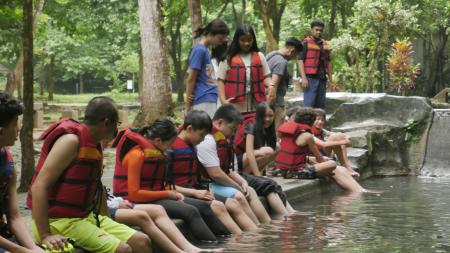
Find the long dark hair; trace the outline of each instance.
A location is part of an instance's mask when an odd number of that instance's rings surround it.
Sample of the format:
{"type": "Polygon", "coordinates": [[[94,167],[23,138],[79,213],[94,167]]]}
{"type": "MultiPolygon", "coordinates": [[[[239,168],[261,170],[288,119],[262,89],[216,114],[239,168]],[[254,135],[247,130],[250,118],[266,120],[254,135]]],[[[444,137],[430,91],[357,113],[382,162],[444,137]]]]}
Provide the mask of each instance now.
{"type": "Polygon", "coordinates": [[[218,63],[226,59],[228,46],[228,42],[226,41],[221,44],[213,48],[212,47],[211,53],[211,57],[216,59],[218,63]]]}
{"type": "Polygon", "coordinates": [[[225,22],[224,22],[220,19],[214,19],[204,27],[202,28],[203,27],[198,28],[195,32],[195,37],[193,38],[198,38],[203,35],[207,35],[210,34],[214,35],[221,34],[228,35],[229,33],[229,29],[225,22]]]}
{"type": "Polygon", "coordinates": [[[178,135],[178,132],[176,127],[174,123],[169,119],[165,118],[154,120],[156,121],[151,124],[143,127],[138,130],[139,133],[145,137],[149,139],[152,139],[159,138],[163,141],[167,141],[172,139],[178,135]]]}
{"type": "Polygon", "coordinates": [[[227,60],[230,65],[230,63],[232,58],[236,55],[241,53],[241,49],[239,43],[239,39],[241,36],[250,34],[253,38],[253,44],[251,48],[250,47],[250,52],[259,52],[259,49],[257,45],[256,36],[254,31],[251,25],[247,24],[243,24],[237,28],[234,34],[234,36],[229,48],[228,52],[228,56],[227,60]]]}
{"type": "Polygon", "coordinates": [[[256,106],[256,112],[254,130],[255,128],[254,135],[255,133],[254,140],[254,145],[255,149],[259,148],[265,145],[272,147],[275,151],[276,145],[275,121],[275,119],[272,123],[268,128],[264,128],[264,120],[266,113],[266,111],[269,107],[275,114],[275,109],[273,105],[272,105],[267,102],[262,102],[256,106]]]}

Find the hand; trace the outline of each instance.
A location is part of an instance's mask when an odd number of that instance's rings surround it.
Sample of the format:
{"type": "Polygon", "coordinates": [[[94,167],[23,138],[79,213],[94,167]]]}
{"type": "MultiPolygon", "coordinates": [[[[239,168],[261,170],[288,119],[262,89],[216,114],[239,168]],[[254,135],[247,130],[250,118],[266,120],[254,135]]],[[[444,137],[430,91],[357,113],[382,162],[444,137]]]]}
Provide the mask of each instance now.
{"type": "Polygon", "coordinates": [[[236,98],[234,97],[230,97],[230,98],[223,100],[225,101],[221,104],[227,104],[232,103],[230,102],[236,98]]]}
{"type": "Polygon", "coordinates": [[[243,194],[244,192],[245,197],[249,197],[250,193],[249,189],[248,189],[249,187],[247,181],[244,180],[244,182],[242,182],[241,187],[243,194]]]}
{"type": "Polygon", "coordinates": [[[186,99],[186,103],[192,104],[193,100],[194,102],[195,96],[193,95],[189,95],[191,96],[187,96],[186,99]]]}
{"type": "Polygon", "coordinates": [[[309,85],[308,80],[306,77],[304,78],[302,78],[302,87],[304,88],[308,88],[309,85]]]}
{"type": "Polygon", "coordinates": [[[184,195],[175,191],[171,191],[170,193],[169,191],[169,199],[175,200],[178,201],[183,201],[184,199],[184,195]]]}
{"type": "Polygon", "coordinates": [[[62,250],[68,242],[68,238],[61,235],[57,234],[55,235],[49,235],[45,237],[42,239],[42,243],[46,245],[49,249],[58,249],[62,250]]]}
{"type": "Polygon", "coordinates": [[[31,249],[26,251],[26,253],[46,253],[46,251],[42,249],[41,248],[36,246],[35,248],[31,249]]]}
{"type": "Polygon", "coordinates": [[[127,200],[123,200],[125,201],[121,201],[119,204],[119,209],[133,209],[134,205],[127,200]]]}
{"type": "Polygon", "coordinates": [[[214,197],[209,191],[205,190],[196,190],[194,196],[195,198],[205,200],[211,201],[215,199],[214,197]]]}
{"type": "Polygon", "coordinates": [[[271,104],[273,104],[275,102],[276,96],[276,90],[274,86],[269,86],[269,91],[267,95],[267,101],[271,104]]]}

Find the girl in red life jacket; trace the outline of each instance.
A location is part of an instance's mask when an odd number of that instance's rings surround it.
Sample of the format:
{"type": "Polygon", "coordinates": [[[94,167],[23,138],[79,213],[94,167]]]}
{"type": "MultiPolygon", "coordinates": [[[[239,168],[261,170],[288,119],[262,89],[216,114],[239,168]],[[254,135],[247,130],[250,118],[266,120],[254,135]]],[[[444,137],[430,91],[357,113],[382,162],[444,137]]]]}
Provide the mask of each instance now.
{"type": "Polygon", "coordinates": [[[6,147],[14,145],[18,135],[18,116],[22,114],[23,106],[14,98],[6,93],[0,92],[0,252],[16,252],[39,253],[46,253],[36,245],[25,224],[21,217],[18,202],[18,196],[16,190],[16,174],[12,155],[6,147]]]}
{"type": "MultiPolygon", "coordinates": [[[[341,166],[337,166],[334,161],[322,156],[319,151],[314,140],[314,135],[306,131],[302,131],[297,136],[291,135],[281,138],[295,138],[295,145],[302,147],[306,147],[316,160],[314,161],[309,160],[310,164],[305,164],[296,169],[284,171],[286,175],[290,173],[290,174],[299,178],[310,179],[320,177],[331,176],[331,178],[335,180],[338,185],[347,191],[361,193],[366,191],[358,182],[354,180],[347,169],[341,166]]],[[[316,115],[313,109],[309,108],[303,108],[298,110],[295,116],[295,123],[305,125],[311,127],[316,119],[316,115]]],[[[281,152],[278,154],[281,155],[284,147],[280,146],[281,152]]],[[[280,160],[280,164],[284,163],[280,160]]]]}
{"type": "Polygon", "coordinates": [[[227,60],[220,63],[218,74],[218,91],[220,100],[222,104],[235,103],[241,112],[245,112],[254,111],[254,108],[257,104],[266,100],[266,94],[271,82],[270,73],[270,69],[263,54],[259,52],[254,31],[250,25],[245,24],[237,28],[229,48],[228,53],[227,60]]]}
{"type": "Polygon", "coordinates": [[[197,43],[192,49],[189,55],[189,74],[186,83],[186,93],[185,116],[191,109],[204,110],[212,117],[217,107],[218,94],[217,90],[216,75],[211,60],[211,56],[208,50],[209,46],[213,48],[223,43],[230,32],[226,24],[221,19],[215,19],[206,25],[206,27],[197,29],[195,37],[197,43]]]}
{"type": "MultiPolygon", "coordinates": [[[[166,173],[165,166],[166,160],[165,153],[175,141],[178,132],[173,122],[167,119],[158,119],[154,123],[139,130],[139,135],[128,130],[122,135],[117,143],[116,160],[116,166],[114,175],[113,188],[114,195],[122,197],[129,200],[133,203],[149,204],[149,203],[163,206],[170,218],[176,218],[184,220],[195,238],[202,241],[217,241],[215,234],[210,229],[203,219],[197,205],[197,200],[184,197],[185,196],[175,190],[171,190],[166,186],[165,177],[166,173]]],[[[221,234],[229,232],[224,227],[221,231],[226,231],[221,234]]]]}
{"type": "Polygon", "coordinates": [[[349,136],[343,133],[330,132],[324,129],[323,129],[326,119],[326,114],[324,110],[316,107],[315,111],[316,115],[316,119],[311,130],[315,137],[315,141],[319,149],[323,155],[330,157],[336,155],[342,165],[349,170],[352,176],[358,177],[359,173],[353,170],[350,164],[347,154],[347,147],[351,146],[351,141],[349,136]]]}

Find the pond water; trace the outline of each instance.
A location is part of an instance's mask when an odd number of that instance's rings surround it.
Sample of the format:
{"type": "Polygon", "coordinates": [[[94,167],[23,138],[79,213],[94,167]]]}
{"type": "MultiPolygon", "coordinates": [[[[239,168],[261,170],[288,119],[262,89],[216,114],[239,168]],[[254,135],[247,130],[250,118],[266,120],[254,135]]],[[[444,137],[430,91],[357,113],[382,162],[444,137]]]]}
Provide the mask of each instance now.
{"type": "Polygon", "coordinates": [[[450,252],[450,178],[401,177],[375,178],[363,182],[364,187],[371,189],[385,190],[383,194],[368,194],[353,196],[344,194],[341,190],[324,193],[299,203],[293,203],[296,209],[306,213],[291,217],[286,221],[276,221],[269,225],[265,225],[257,231],[245,233],[241,236],[231,238],[220,245],[226,248],[225,252],[256,252],[260,253],[277,252],[289,253],[294,252],[450,252]]]}

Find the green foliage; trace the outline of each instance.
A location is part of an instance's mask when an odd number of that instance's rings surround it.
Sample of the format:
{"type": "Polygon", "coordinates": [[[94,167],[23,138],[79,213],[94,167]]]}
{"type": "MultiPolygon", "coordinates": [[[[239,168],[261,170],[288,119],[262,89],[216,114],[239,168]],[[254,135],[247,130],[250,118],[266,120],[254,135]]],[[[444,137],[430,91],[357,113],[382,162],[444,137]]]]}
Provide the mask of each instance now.
{"type": "Polygon", "coordinates": [[[419,135],[419,134],[421,131],[421,125],[418,121],[410,120],[409,120],[405,126],[404,128],[406,133],[405,132],[405,137],[404,139],[406,143],[412,143],[418,141],[419,135]]]}

